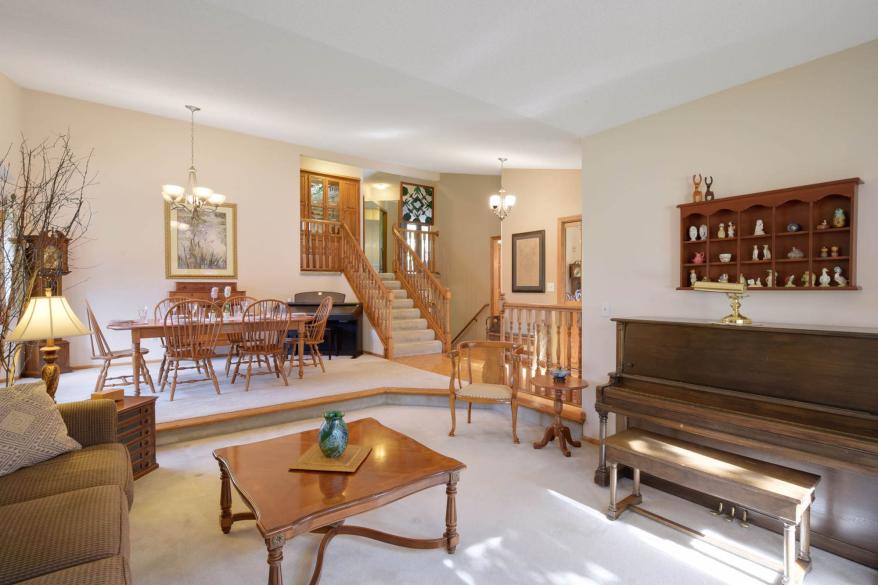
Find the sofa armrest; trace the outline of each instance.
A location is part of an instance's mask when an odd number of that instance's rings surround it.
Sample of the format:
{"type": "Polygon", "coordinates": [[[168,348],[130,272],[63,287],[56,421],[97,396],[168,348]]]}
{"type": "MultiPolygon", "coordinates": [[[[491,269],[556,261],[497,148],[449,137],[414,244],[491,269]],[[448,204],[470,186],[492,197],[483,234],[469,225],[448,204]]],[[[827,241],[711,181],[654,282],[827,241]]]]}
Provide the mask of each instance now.
{"type": "Polygon", "coordinates": [[[84,447],[97,444],[116,442],[117,411],[113,400],[101,399],[58,404],[59,411],[68,429],[69,436],[77,441],[84,447]]]}

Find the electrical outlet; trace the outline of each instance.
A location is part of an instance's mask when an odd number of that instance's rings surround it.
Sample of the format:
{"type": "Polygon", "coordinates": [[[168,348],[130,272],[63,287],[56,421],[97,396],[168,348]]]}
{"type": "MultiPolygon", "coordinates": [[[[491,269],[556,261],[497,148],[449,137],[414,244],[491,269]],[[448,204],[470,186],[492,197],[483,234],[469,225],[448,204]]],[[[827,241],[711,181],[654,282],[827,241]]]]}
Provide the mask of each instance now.
{"type": "Polygon", "coordinates": [[[611,317],[611,312],[612,312],[610,303],[602,303],[600,308],[601,314],[602,317],[609,318],[611,317]]]}

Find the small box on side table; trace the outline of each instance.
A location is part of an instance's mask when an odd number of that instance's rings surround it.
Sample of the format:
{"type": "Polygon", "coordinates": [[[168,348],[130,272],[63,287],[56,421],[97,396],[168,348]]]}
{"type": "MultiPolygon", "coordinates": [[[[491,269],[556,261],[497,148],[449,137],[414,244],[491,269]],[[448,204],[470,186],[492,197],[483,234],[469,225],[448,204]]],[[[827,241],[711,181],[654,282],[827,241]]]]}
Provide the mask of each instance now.
{"type": "Polygon", "coordinates": [[[134,479],[141,477],[157,468],[155,432],[155,408],[156,396],[125,396],[123,400],[116,402],[117,414],[117,439],[128,447],[130,455],[134,479]]]}

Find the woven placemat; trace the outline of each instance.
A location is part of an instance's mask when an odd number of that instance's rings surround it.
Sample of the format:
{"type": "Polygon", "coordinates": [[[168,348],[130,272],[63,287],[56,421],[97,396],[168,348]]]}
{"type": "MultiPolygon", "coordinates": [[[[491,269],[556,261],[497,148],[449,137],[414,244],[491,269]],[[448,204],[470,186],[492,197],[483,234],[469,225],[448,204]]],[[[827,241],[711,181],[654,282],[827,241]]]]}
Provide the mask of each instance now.
{"type": "Polygon", "coordinates": [[[288,471],[318,471],[352,473],[356,471],[371,451],[370,447],[349,444],[343,454],[337,459],[327,458],[321,451],[317,443],[310,448],[290,467],[288,471]]]}

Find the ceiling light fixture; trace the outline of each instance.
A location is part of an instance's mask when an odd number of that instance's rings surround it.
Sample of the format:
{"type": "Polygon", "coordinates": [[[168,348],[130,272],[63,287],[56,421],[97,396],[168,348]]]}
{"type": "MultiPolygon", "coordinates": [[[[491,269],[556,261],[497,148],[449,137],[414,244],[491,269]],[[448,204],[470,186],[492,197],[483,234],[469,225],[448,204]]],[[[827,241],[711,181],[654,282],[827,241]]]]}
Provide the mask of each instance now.
{"type": "Polygon", "coordinates": [[[504,164],[508,159],[499,156],[500,166],[500,173],[501,187],[498,193],[490,196],[489,201],[490,208],[498,218],[502,221],[507,217],[516,201],[516,195],[507,193],[503,186],[503,175],[502,175],[504,164]]]}
{"type": "Polygon", "coordinates": [[[376,189],[380,190],[384,190],[388,189],[390,185],[387,183],[374,183],[373,186],[376,189]]]}
{"type": "Polygon", "coordinates": [[[194,159],[195,143],[195,129],[194,118],[195,114],[201,108],[191,105],[185,105],[191,114],[191,159],[187,183],[185,188],[177,185],[169,184],[162,186],[162,196],[171,206],[171,210],[185,211],[190,215],[192,224],[198,224],[201,219],[201,213],[207,210],[216,211],[217,207],[225,202],[226,196],[214,192],[208,187],[198,186],[194,159]]]}

